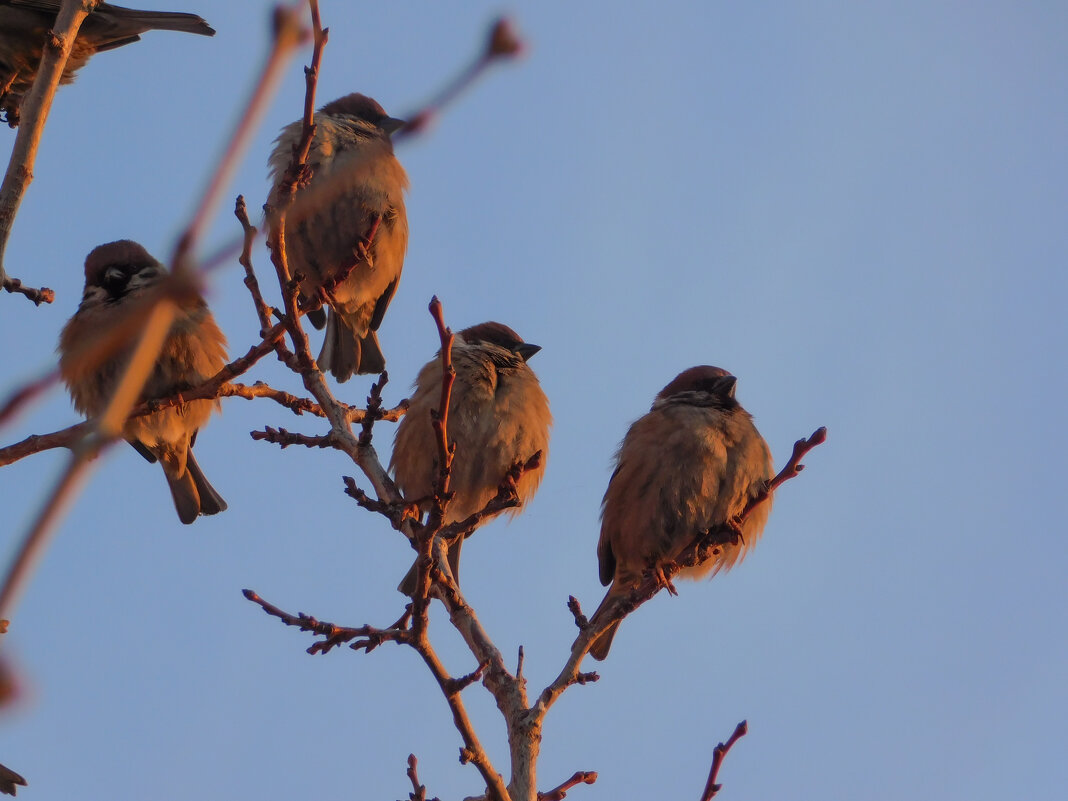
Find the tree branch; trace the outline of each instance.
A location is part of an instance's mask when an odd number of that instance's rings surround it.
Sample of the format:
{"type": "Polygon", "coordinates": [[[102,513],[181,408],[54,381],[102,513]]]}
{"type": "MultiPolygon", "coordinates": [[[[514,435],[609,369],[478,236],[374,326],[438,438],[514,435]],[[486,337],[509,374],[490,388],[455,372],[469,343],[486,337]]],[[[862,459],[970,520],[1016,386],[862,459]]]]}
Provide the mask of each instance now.
{"type": "Polygon", "coordinates": [[[716,783],[718,773],[727,754],[733,745],[748,732],[747,722],[743,720],[739,723],[726,743],[721,742],[714,748],[711,769],[703,792],[700,801],[709,801],[718,793],[722,786],[716,783]]]}
{"type": "Polygon", "coordinates": [[[562,801],[566,796],[568,790],[580,784],[594,784],[599,776],[596,772],[580,772],[575,773],[572,777],[552,790],[543,793],[539,792],[537,796],[538,801],[562,801]]]}

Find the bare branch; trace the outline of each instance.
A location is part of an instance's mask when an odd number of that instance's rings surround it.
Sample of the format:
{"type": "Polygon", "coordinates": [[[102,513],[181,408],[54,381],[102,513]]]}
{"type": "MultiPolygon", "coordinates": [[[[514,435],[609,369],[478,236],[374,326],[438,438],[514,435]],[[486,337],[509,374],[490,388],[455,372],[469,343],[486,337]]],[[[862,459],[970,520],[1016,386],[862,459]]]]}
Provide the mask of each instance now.
{"type": "Polygon", "coordinates": [[[45,376],[30,382],[20,388],[16,389],[0,408],[0,426],[11,420],[20,409],[38,397],[59,380],[59,370],[53,370],[45,376]]]}
{"type": "Polygon", "coordinates": [[[797,476],[805,467],[800,461],[809,451],[826,441],[827,435],[827,427],[820,427],[809,437],[800,439],[794,443],[792,454],[786,465],[768,484],[764,492],[750,500],[740,516],[740,520],[744,521],[756,506],[766,501],[782,483],[797,476]]]}
{"type": "Polygon", "coordinates": [[[368,646],[359,645],[369,651],[384,641],[408,642],[410,638],[410,631],[396,624],[388,629],[383,629],[367,626],[353,628],[338,626],[301,613],[293,615],[266,601],[252,590],[246,589],[241,592],[246,599],[260,606],[265,613],[282,621],[285,624],[324,638],[306,649],[309,654],[325,654],[335,647],[362,637],[374,639],[375,644],[368,646]]]}
{"type": "MultiPolygon", "coordinates": [[[[426,797],[426,787],[420,784],[417,773],[417,766],[418,762],[414,754],[410,754],[408,758],[408,767],[406,773],[413,786],[413,793],[409,794],[410,801],[428,801],[426,797]]],[[[429,801],[439,801],[439,799],[435,798],[429,801]]]]}
{"type": "Polygon", "coordinates": [[[723,761],[732,746],[743,736],[748,732],[747,722],[743,720],[739,723],[726,743],[721,742],[714,748],[711,769],[703,792],[700,801],[709,801],[720,791],[721,785],[717,784],[716,780],[723,761]]]}
{"type": "Polygon", "coordinates": [[[250,432],[251,439],[280,445],[283,449],[291,445],[298,445],[310,448],[333,448],[337,443],[332,433],[319,436],[311,436],[290,432],[283,428],[277,429],[270,427],[265,427],[263,431],[257,430],[250,432]]]}
{"type": "Polygon", "coordinates": [[[381,418],[383,403],[381,395],[381,391],[389,380],[387,371],[382,371],[378,381],[373,383],[367,401],[366,412],[364,416],[359,442],[361,446],[370,446],[372,439],[372,431],[375,421],[381,418]]]}
{"type": "Polygon", "coordinates": [[[235,204],[235,215],[242,226],[243,234],[242,248],[239,263],[243,266],[246,276],[244,280],[245,285],[249,289],[260,324],[260,335],[263,336],[271,326],[271,311],[263,298],[252,262],[251,251],[253,243],[258,232],[256,228],[251,225],[248,215],[244,195],[238,195],[235,204]]]}
{"type": "Polygon", "coordinates": [[[456,374],[451,358],[451,352],[454,336],[445,323],[442,304],[435,295],[430,301],[429,310],[437,326],[440,342],[440,356],[442,367],[442,379],[440,400],[438,409],[432,413],[432,425],[436,435],[438,450],[438,472],[434,487],[433,505],[426,528],[436,531],[444,520],[450,497],[450,481],[452,460],[455,452],[455,446],[449,444],[447,432],[449,409],[452,388],[456,374]]]}
{"type": "Polygon", "coordinates": [[[409,116],[407,125],[392,136],[395,141],[399,141],[408,136],[413,136],[425,132],[433,121],[465,90],[469,87],[494,63],[521,55],[525,47],[512,22],[507,17],[500,17],[492,24],[484,41],[484,45],[481,53],[419,111],[409,116]]]}
{"type": "Polygon", "coordinates": [[[11,278],[3,275],[3,267],[0,263],[0,278],[2,278],[2,288],[9,293],[22,294],[39,306],[43,303],[53,303],[55,296],[55,291],[47,287],[35,288],[24,285],[22,281],[16,278],[11,278]]]}
{"type": "Polygon", "coordinates": [[[537,796],[538,801],[562,801],[566,796],[568,790],[580,784],[585,784],[589,785],[595,783],[598,777],[597,772],[576,772],[571,778],[555,788],[545,793],[539,792],[537,796]]]}

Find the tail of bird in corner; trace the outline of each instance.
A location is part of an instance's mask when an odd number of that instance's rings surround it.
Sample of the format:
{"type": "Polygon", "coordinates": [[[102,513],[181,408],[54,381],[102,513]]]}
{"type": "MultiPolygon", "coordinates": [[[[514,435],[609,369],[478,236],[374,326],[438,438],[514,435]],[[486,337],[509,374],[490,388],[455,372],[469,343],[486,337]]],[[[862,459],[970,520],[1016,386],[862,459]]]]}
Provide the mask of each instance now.
{"type": "Polygon", "coordinates": [[[176,31],[208,36],[214,36],[216,32],[205,20],[198,15],[184,12],[171,12],[114,8],[110,12],[115,16],[142,27],[143,32],[151,29],[176,31]]]}

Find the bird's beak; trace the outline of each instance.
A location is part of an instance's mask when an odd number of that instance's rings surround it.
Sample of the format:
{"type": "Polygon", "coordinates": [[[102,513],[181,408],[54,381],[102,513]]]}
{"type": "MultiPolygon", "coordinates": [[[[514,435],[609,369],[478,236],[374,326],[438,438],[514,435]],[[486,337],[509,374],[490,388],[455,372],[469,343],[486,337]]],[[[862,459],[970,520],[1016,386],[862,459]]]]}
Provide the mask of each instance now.
{"type": "Polygon", "coordinates": [[[737,381],[735,376],[723,376],[720,380],[721,391],[724,397],[730,398],[734,398],[737,381]]]}
{"type": "Polygon", "coordinates": [[[407,125],[407,121],[398,118],[386,117],[379,123],[379,127],[386,132],[387,135],[391,136],[398,131],[407,125]]]}
{"type": "Polygon", "coordinates": [[[525,362],[542,349],[541,346],[528,343],[522,343],[514,350],[523,360],[525,362]]]}

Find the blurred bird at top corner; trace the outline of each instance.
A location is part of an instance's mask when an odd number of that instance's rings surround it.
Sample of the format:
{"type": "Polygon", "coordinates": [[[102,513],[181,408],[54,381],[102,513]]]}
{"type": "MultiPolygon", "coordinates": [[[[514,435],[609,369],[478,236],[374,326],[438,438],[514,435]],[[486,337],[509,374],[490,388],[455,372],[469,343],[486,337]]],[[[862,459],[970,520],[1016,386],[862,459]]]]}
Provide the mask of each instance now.
{"type": "MultiPolygon", "coordinates": [[[[32,87],[42,56],[45,40],[56,20],[62,0],[0,0],[0,111],[11,128],[18,127],[23,97],[32,87]]],[[[60,79],[61,84],[71,84],[76,73],[97,52],[113,49],[139,40],[141,34],[151,30],[167,30],[213,36],[216,31],[197,14],[131,9],[102,2],[84,19],[60,79]]]]}

